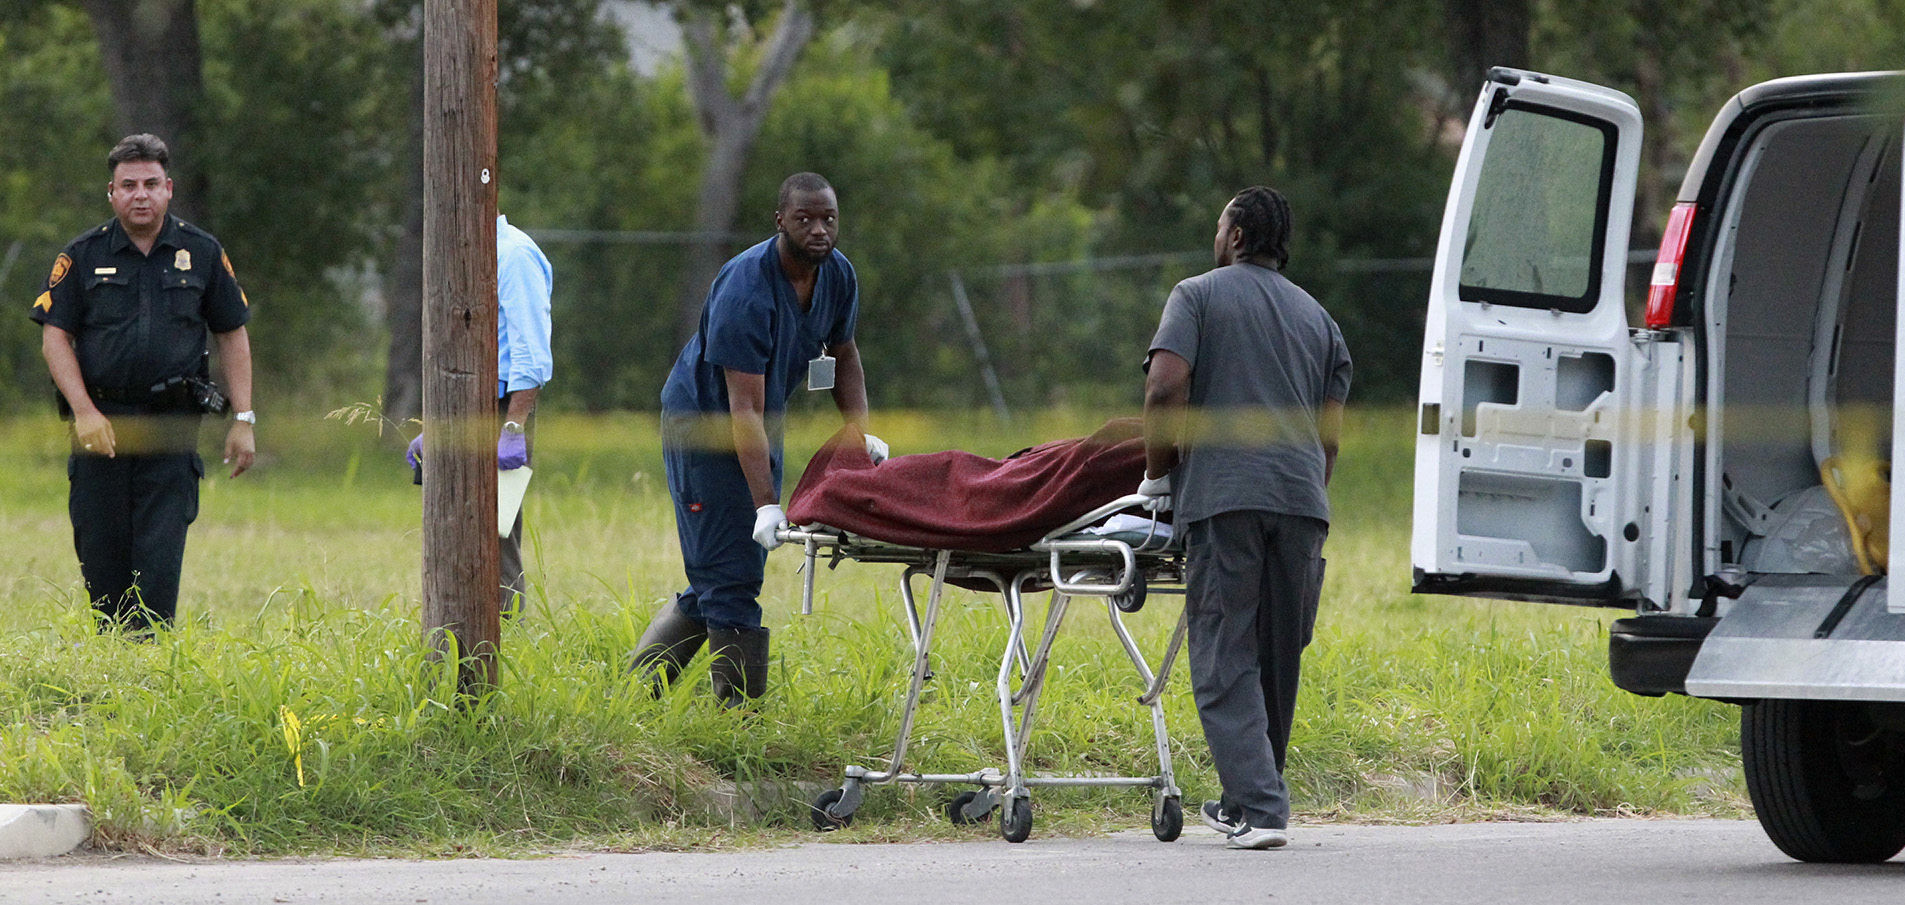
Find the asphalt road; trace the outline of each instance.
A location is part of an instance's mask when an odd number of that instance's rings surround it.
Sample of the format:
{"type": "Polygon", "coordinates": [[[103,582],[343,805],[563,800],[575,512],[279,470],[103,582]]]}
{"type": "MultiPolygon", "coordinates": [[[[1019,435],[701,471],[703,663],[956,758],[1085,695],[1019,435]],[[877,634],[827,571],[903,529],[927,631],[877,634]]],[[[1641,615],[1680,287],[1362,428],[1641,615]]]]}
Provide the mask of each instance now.
{"type": "Polygon", "coordinates": [[[1805,865],[1787,860],[1750,821],[1591,820],[1566,823],[1296,827],[1290,848],[1266,852],[1229,851],[1214,833],[1192,826],[1176,844],[1159,844],[1143,831],[1090,839],[1040,837],[1015,846],[998,840],[917,844],[799,844],[741,852],[565,855],[529,860],[172,861],[81,855],[43,861],[0,863],[0,903],[31,903],[419,903],[568,905],[602,903],[762,905],[832,905],[867,902],[1087,905],[1196,902],[1381,903],[1727,903],[1898,903],[1905,894],[1905,859],[1874,866],[1805,865]]]}

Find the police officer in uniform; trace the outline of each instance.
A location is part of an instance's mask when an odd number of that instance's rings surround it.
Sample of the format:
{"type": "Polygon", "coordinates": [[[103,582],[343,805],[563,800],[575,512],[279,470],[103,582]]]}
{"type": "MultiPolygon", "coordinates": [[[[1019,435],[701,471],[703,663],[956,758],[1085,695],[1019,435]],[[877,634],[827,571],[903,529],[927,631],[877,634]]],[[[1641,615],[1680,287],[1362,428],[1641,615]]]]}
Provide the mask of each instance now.
{"type": "Polygon", "coordinates": [[[42,351],[72,426],[69,509],[81,572],[103,628],[148,632],[174,618],[187,528],[198,513],[198,483],[205,470],[195,446],[201,414],[225,408],[208,376],[207,333],[215,336],[227,379],[233,419],[223,454],[234,478],[252,466],[255,450],[247,300],[220,245],[212,235],[167,213],[172,191],[167,147],[156,135],[138,134],[124,138],[108,155],[108,197],[116,217],[74,239],[58,257],[29,314],[43,328],[42,351]]]}

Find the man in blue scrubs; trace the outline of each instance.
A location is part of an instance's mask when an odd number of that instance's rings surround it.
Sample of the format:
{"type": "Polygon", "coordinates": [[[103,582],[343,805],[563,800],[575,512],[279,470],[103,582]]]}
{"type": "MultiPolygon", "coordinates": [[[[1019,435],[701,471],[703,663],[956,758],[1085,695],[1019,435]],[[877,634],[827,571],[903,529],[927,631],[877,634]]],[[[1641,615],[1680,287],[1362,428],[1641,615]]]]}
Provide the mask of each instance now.
{"type": "Polygon", "coordinates": [[[681,352],[662,392],[664,460],[689,587],[656,614],[637,646],[633,667],[658,682],[670,682],[704,643],[710,648],[713,691],[725,706],[736,706],[765,692],[769,638],[759,602],[767,552],[781,544],[774,533],[787,523],[780,502],[785,411],[788,399],[804,382],[813,390],[828,389],[847,424],[861,432],[876,463],[886,458],[886,444],[865,433],[869,417],[863,370],[854,337],[858,306],[857,278],[849,260],[835,248],[840,213],[834,188],[817,173],[796,173],[782,184],[775,213],[776,235],[727,261],[713,282],[698,331],[681,352]]]}

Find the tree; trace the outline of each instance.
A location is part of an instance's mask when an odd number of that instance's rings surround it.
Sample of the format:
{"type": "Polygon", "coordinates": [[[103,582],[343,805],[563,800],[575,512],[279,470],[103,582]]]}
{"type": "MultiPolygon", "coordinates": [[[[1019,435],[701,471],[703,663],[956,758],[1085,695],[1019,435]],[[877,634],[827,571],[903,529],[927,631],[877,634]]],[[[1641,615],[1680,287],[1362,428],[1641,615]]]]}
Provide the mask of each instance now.
{"type": "Polygon", "coordinates": [[[1822,72],[1842,72],[1897,68],[1901,59],[1905,59],[1905,0],[1772,0],[1765,16],[1764,33],[1749,53],[1740,54],[1735,88],[1775,77],[1822,72]]]}
{"type": "Polygon", "coordinates": [[[1742,87],[1738,62],[1764,33],[1772,0],[1700,0],[1663,4],[1642,0],[1582,0],[1564,5],[1548,0],[1536,8],[1533,67],[1626,90],[1634,95],[1644,119],[1641,176],[1636,199],[1633,246],[1644,247],[1657,242],[1685,160],[1723,99],[1742,87]]]}
{"type": "Polygon", "coordinates": [[[210,204],[209,178],[198,154],[201,128],[199,113],[205,101],[198,23],[194,0],[80,0],[96,31],[102,63],[114,102],[116,130],[122,134],[152,132],[183,151],[169,169],[177,189],[172,211],[185,220],[198,220],[210,204]]]}
{"type": "MultiPolygon", "coordinates": [[[[826,174],[841,194],[841,249],[853,262],[860,279],[861,301],[857,339],[869,376],[869,393],[876,406],[968,406],[982,405],[985,399],[952,302],[947,273],[952,268],[986,268],[1003,262],[1072,260],[1086,253],[1096,224],[1090,210],[1066,195],[1038,199],[1041,191],[1013,183],[1010,169],[997,158],[963,159],[950,141],[923,128],[905,105],[858,29],[841,28],[817,37],[769,113],[742,187],[743,219],[765,234],[777,188],[788,173],[812,168],[826,174]]],[[[1110,349],[1099,326],[1131,310],[1108,299],[1077,293],[1065,310],[1027,310],[1036,322],[1035,336],[1010,336],[1002,319],[988,320],[1015,352],[1025,347],[1015,399],[1047,402],[1057,384],[1102,373],[1104,362],[1136,359],[1125,346],[1143,341],[1123,334],[1110,349]]],[[[826,408],[825,394],[797,394],[791,405],[826,408]]]]}
{"type": "Polygon", "coordinates": [[[414,66],[407,80],[410,100],[406,134],[401,228],[385,279],[386,317],[389,339],[382,404],[386,417],[399,422],[420,417],[422,410],[422,322],[424,206],[423,133],[423,73],[420,65],[414,66]]]}
{"type": "Polygon", "coordinates": [[[683,6],[686,86],[709,151],[701,173],[694,225],[695,239],[689,247],[677,309],[676,338],[684,341],[698,329],[701,305],[708,286],[732,250],[728,237],[735,226],[743,175],[767,110],[814,31],[813,15],[795,0],[785,0],[771,36],[767,40],[747,86],[737,98],[729,89],[729,45],[751,30],[744,19],[729,24],[720,21],[721,12],[697,3],[683,6]]]}
{"type": "Polygon", "coordinates": [[[111,139],[112,102],[99,70],[91,24],[78,7],[0,0],[0,101],[8,112],[0,118],[0,296],[8,300],[8,315],[0,318],[0,410],[23,408],[37,412],[52,410],[53,391],[40,350],[40,326],[19,315],[25,306],[12,303],[36,296],[61,245],[107,216],[103,197],[105,152],[111,139]]]}
{"type": "MultiPolygon", "coordinates": [[[[4,41],[5,128],[0,133],[0,196],[19,217],[0,217],[0,254],[22,241],[18,265],[5,273],[9,292],[38,282],[62,242],[108,216],[99,188],[106,149],[129,130],[156,130],[173,146],[174,211],[221,236],[253,303],[264,307],[252,331],[261,398],[276,398],[279,389],[323,378],[328,384],[352,380],[365,364],[337,354],[339,340],[363,326],[355,300],[338,276],[364,270],[366,252],[379,239],[380,199],[395,194],[383,184],[387,155],[376,43],[360,32],[364,12],[357,0],[228,0],[202,6],[149,3],[87,4],[71,0],[0,0],[0,41],[4,41]],[[194,123],[183,139],[153,111],[128,112],[141,92],[165,95],[153,105],[188,108],[194,123]],[[207,191],[201,174],[216,174],[216,192],[207,191]],[[191,53],[176,53],[163,44],[189,45],[191,53]]],[[[46,377],[36,355],[9,356],[16,385],[37,402],[46,377]]]]}
{"type": "MultiPolygon", "coordinates": [[[[1296,216],[1291,275],[1331,308],[1359,356],[1358,398],[1403,395],[1417,377],[1412,355],[1389,353],[1419,343],[1419,311],[1427,280],[1374,282],[1346,275],[1333,266],[1341,257],[1418,258],[1431,253],[1451,162],[1438,132],[1445,98],[1418,90],[1418,72],[1447,70],[1441,0],[1294,0],[1267,16],[1260,2],[1220,0],[1197,4],[1026,4],[1000,0],[905,0],[884,24],[881,52],[898,92],[918,119],[973,157],[990,154],[1006,159],[1030,196],[1068,191],[1103,213],[1093,250],[1100,254],[1148,254],[1206,249],[1218,205],[1235,190],[1251,184],[1272,184],[1289,196],[1296,216]]],[[[1107,336],[1141,333],[1156,323],[1153,306],[1149,321],[1106,324],[1107,336]]],[[[1155,306],[1170,289],[1151,287],[1155,306]]]]}
{"type": "MultiPolygon", "coordinates": [[[[420,0],[377,0],[372,12],[384,26],[409,88],[410,105],[404,153],[403,211],[385,282],[386,322],[390,335],[384,381],[383,408],[387,417],[399,421],[415,417],[421,412],[423,194],[423,89],[419,22],[420,0]]],[[[619,46],[617,33],[600,19],[600,0],[524,0],[498,4],[499,113],[506,133],[512,116],[511,101],[528,84],[584,77],[613,59],[619,46]]],[[[500,179],[507,179],[510,163],[505,146],[498,167],[500,179]]]]}
{"type": "Polygon", "coordinates": [[[1530,53],[1529,45],[1532,14],[1530,0],[1444,0],[1447,12],[1448,36],[1455,93],[1466,99],[1470,91],[1480,85],[1490,69],[1497,66],[1524,68],[1529,65],[1530,53]]]}

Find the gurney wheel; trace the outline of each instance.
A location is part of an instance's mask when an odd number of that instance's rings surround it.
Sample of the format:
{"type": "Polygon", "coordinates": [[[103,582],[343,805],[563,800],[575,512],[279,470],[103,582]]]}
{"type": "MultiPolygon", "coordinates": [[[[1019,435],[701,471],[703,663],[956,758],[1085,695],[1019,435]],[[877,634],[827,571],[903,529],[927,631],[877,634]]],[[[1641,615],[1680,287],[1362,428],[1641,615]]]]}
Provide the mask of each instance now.
{"type": "Polygon", "coordinates": [[[1129,614],[1140,612],[1146,600],[1147,590],[1145,579],[1143,573],[1134,570],[1131,576],[1131,585],[1129,590],[1122,594],[1112,596],[1109,601],[1121,612],[1129,614]]]}
{"type": "Polygon", "coordinates": [[[829,809],[842,800],[844,792],[837,788],[824,792],[814,800],[810,808],[810,816],[815,829],[822,832],[829,832],[850,825],[852,821],[852,813],[836,814],[829,809]]]}
{"type": "Polygon", "coordinates": [[[1000,826],[1002,838],[1009,843],[1020,843],[1029,838],[1032,826],[1032,810],[1029,798],[1008,796],[1000,809],[1000,826]]]}
{"type": "Polygon", "coordinates": [[[1183,813],[1180,799],[1174,796],[1160,798],[1154,809],[1152,817],[1152,827],[1155,837],[1162,842],[1171,842],[1179,838],[1183,827],[1183,813]]]}
{"type": "Polygon", "coordinates": [[[957,825],[977,824],[984,821],[990,816],[989,812],[976,817],[968,816],[966,808],[979,796],[980,792],[968,790],[960,793],[950,800],[945,807],[945,814],[950,823],[957,825]]]}

